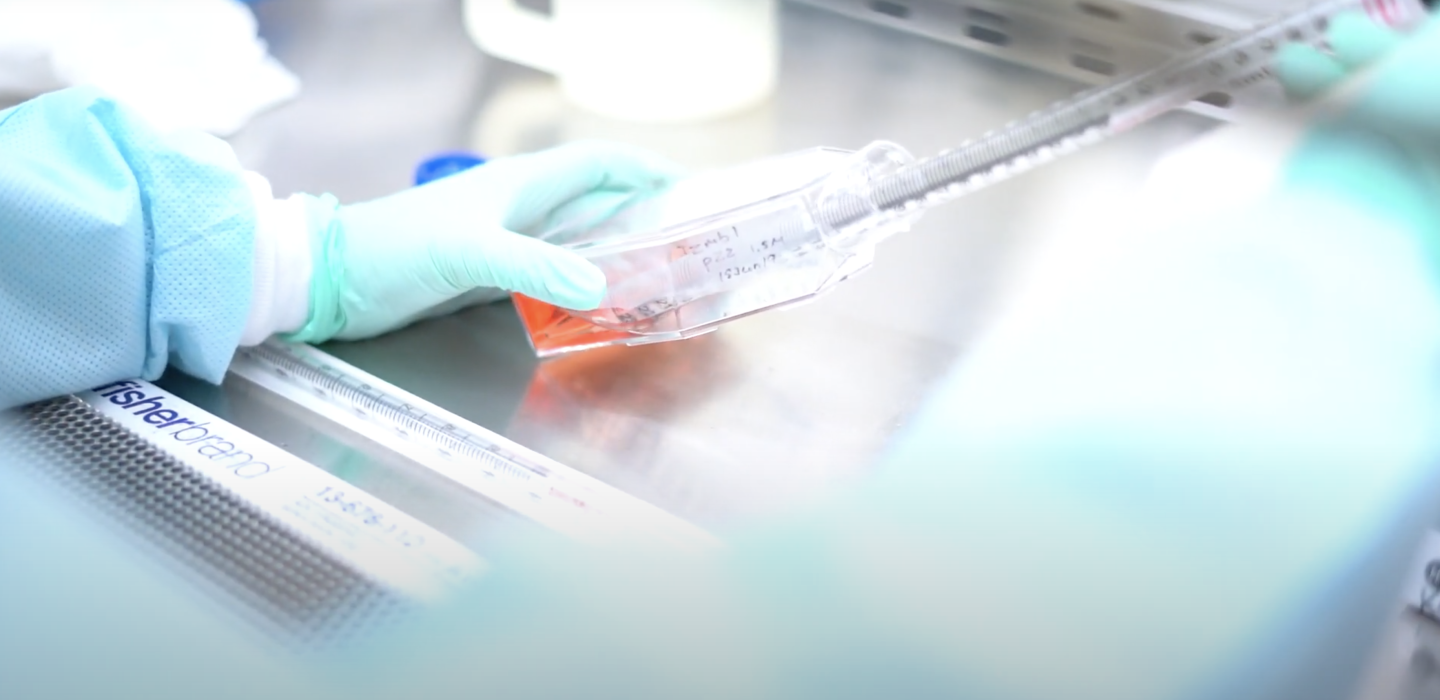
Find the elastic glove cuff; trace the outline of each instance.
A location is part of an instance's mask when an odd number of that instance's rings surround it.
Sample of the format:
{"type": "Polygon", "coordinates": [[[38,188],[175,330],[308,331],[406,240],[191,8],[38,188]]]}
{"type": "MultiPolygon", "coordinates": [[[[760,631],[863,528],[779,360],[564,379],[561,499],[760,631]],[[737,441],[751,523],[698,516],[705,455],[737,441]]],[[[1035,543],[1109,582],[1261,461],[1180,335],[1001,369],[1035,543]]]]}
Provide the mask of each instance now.
{"type": "Polygon", "coordinates": [[[346,319],[340,304],[340,290],[344,288],[346,272],[344,265],[344,237],[338,214],[340,204],[335,197],[327,194],[322,196],[296,195],[303,201],[306,211],[313,264],[310,288],[310,313],[305,325],[295,332],[281,337],[287,341],[314,343],[331,339],[345,327],[346,319]]]}
{"type": "Polygon", "coordinates": [[[268,180],[254,173],[246,172],[243,176],[255,202],[256,224],[254,242],[251,309],[239,344],[243,346],[258,345],[273,334],[293,331],[303,325],[309,312],[309,290],[312,266],[305,205],[297,198],[274,200],[268,180]]]}

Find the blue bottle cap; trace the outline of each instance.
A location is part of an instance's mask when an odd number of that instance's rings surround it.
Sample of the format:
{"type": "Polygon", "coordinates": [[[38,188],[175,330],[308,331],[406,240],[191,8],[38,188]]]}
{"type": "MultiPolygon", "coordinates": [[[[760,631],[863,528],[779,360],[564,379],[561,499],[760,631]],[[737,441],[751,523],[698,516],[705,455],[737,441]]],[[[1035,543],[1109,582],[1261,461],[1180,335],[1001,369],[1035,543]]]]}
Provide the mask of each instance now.
{"type": "Polygon", "coordinates": [[[457,173],[485,163],[486,159],[478,154],[460,151],[437,154],[422,162],[416,169],[414,176],[414,185],[419,185],[457,173]]]}

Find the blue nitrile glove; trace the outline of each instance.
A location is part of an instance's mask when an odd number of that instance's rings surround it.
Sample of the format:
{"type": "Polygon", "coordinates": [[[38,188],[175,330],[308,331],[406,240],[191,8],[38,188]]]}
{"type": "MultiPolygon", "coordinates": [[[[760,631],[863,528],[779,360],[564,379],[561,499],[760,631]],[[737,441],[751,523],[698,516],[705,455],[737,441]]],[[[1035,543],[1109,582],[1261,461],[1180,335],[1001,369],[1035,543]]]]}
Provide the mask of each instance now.
{"type": "Polygon", "coordinates": [[[669,184],[675,170],[647,152],[616,144],[585,142],[495,161],[370,202],[341,206],[330,196],[306,198],[312,234],[313,271],[308,322],[288,339],[307,342],[372,337],[434,314],[437,308],[450,309],[475,289],[496,288],[520,293],[567,308],[592,310],[604,296],[606,281],[600,270],[578,255],[530,236],[561,224],[560,219],[591,201],[611,201],[618,195],[649,192],[669,184]]]}
{"type": "Polygon", "coordinates": [[[1277,58],[1276,72],[1292,94],[1306,99],[1324,94],[1317,107],[1318,116],[1288,163],[1280,184],[1285,188],[1338,197],[1421,231],[1431,247],[1440,231],[1440,22],[1433,18],[1408,37],[1377,25],[1360,14],[1346,14],[1333,21],[1327,37],[1330,53],[1299,45],[1286,47],[1277,58]]]}

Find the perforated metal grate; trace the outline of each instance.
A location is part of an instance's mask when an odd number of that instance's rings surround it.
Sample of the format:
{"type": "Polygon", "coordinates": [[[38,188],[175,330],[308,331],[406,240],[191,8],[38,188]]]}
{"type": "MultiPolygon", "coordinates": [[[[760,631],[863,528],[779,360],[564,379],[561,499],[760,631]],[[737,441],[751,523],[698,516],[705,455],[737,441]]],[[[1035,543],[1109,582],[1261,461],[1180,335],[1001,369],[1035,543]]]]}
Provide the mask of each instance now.
{"type": "Polygon", "coordinates": [[[261,511],[98,412],[77,397],[62,397],[9,412],[0,423],[0,451],[9,461],[36,470],[41,477],[81,499],[98,514],[128,528],[168,558],[197,574],[204,590],[239,605],[243,617],[285,642],[308,646],[337,644],[405,613],[410,603],[307,541],[292,534],[261,511]]]}

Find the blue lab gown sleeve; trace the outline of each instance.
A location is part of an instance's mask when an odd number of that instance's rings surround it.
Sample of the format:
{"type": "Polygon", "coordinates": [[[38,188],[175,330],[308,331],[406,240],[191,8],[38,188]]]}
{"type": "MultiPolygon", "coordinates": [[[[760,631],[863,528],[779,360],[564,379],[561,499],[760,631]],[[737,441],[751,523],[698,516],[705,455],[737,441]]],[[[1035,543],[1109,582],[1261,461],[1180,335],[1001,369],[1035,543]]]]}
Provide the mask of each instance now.
{"type": "Polygon", "coordinates": [[[0,112],[0,359],[0,409],[129,377],[157,378],[168,363],[197,377],[219,381],[237,345],[249,310],[255,217],[253,202],[231,150],[221,141],[199,133],[158,134],[120,104],[87,87],[53,92],[0,112]]]}

